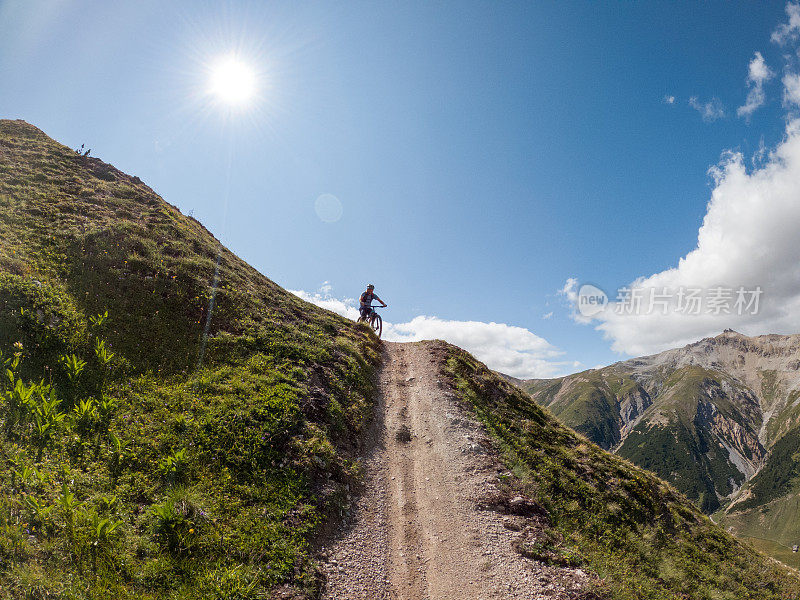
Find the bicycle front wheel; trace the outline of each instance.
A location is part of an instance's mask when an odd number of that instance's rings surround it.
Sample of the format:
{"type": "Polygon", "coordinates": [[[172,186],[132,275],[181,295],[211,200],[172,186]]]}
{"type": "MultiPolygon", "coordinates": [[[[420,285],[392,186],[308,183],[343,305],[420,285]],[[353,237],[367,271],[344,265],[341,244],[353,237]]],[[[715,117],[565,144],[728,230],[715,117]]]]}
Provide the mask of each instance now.
{"type": "Polygon", "coordinates": [[[373,329],[378,337],[380,338],[382,333],[382,319],[380,315],[376,313],[372,321],[372,325],[373,329]]]}

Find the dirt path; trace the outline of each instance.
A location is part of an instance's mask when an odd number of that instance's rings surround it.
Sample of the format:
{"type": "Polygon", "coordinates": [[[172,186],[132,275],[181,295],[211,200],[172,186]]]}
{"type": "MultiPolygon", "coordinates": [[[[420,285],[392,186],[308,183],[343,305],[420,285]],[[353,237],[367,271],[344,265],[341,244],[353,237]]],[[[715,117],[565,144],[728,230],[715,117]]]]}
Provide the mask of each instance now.
{"type": "Polygon", "coordinates": [[[499,598],[569,598],[589,580],[581,571],[546,566],[521,556],[511,546],[523,521],[493,511],[476,509],[478,502],[497,491],[494,484],[503,470],[486,450],[491,446],[480,425],[464,414],[439,378],[439,359],[431,343],[388,344],[380,382],[382,392],[369,440],[366,462],[367,485],[337,539],[324,552],[328,582],[325,599],[460,600],[499,598]]]}

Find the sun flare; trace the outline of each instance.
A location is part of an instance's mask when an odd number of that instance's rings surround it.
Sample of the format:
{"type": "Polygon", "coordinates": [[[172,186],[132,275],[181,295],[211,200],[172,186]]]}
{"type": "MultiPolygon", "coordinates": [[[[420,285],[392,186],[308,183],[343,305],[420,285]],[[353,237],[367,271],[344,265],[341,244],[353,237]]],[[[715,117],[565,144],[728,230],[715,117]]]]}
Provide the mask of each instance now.
{"type": "Polygon", "coordinates": [[[209,87],[209,92],[221,102],[230,106],[239,106],[247,104],[255,96],[257,85],[257,79],[254,70],[246,63],[234,56],[226,56],[213,63],[210,70],[209,87]]]}

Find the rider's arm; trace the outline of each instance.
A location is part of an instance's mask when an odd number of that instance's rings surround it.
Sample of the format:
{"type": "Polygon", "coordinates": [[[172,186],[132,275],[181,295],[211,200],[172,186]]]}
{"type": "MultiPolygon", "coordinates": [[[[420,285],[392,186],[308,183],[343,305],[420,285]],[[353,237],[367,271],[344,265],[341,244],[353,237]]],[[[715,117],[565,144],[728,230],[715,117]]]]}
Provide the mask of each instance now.
{"type": "Polygon", "coordinates": [[[376,299],[385,307],[388,305],[380,299],[376,294],[374,297],[376,299]]]}

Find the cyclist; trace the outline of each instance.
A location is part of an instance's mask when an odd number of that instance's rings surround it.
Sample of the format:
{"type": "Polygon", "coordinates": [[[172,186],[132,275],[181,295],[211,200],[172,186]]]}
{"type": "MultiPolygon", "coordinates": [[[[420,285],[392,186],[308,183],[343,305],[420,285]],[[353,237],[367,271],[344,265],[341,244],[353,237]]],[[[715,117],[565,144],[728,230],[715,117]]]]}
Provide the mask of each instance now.
{"type": "Polygon", "coordinates": [[[384,307],[388,306],[374,293],[374,284],[369,284],[365,292],[362,293],[360,297],[360,320],[368,321],[372,311],[372,303],[373,299],[377,300],[384,307]]]}

